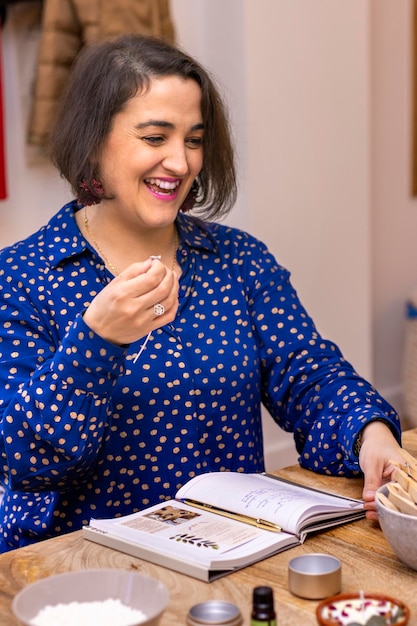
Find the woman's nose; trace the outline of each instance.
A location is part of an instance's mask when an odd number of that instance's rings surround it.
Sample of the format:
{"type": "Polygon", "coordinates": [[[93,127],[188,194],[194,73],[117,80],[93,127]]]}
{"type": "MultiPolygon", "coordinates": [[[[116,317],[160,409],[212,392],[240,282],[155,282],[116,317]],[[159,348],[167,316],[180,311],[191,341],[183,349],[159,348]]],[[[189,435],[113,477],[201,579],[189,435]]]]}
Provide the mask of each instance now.
{"type": "Polygon", "coordinates": [[[189,168],[185,146],[183,145],[179,146],[177,145],[172,147],[167,153],[164,159],[163,164],[165,168],[174,174],[179,176],[183,176],[189,172],[189,168]]]}

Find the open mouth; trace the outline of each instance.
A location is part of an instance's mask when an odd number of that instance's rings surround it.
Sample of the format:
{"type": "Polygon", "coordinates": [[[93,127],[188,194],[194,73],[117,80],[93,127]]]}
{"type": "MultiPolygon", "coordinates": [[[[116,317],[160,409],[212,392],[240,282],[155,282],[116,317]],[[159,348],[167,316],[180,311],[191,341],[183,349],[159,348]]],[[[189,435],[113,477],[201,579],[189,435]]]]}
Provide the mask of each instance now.
{"type": "Polygon", "coordinates": [[[165,195],[172,195],[180,185],[180,180],[173,181],[165,180],[157,178],[145,178],[145,184],[155,193],[165,195]]]}

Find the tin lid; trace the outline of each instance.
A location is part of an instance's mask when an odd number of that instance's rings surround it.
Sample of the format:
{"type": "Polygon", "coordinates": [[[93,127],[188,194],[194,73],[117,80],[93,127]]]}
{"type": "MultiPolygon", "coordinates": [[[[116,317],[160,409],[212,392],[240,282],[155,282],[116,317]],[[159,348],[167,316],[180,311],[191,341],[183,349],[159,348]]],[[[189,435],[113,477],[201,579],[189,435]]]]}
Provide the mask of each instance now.
{"type": "Polygon", "coordinates": [[[308,599],[318,599],[325,598],[340,592],[341,588],[341,563],[339,559],[330,555],[317,553],[310,553],[291,559],[288,565],[288,579],[290,592],[300,597],[308,599]]]}
{"type": "Polygon", "coordinates": [[[210,625],[227,626],[240,626],[242,623],[242,617],[239,608],[232,603],[220,600],[210,600],[195,605],[190,609],[187,618],[187,625],[190,626],[210,625]]]}

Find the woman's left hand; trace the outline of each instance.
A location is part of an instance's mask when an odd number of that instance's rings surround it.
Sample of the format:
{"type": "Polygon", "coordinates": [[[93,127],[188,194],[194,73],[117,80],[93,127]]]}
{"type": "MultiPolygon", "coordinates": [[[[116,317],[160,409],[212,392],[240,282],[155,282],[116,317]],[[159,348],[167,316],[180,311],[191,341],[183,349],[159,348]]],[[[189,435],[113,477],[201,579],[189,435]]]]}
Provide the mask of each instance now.
{"type": "Polygon", "coordinates": [[[387,425],[379,421],[375,421],[369,423],[364,429],[362,435],[362,443],[359,456],[359,463],[364,475],[363,499],[366,512],[366,519],[378,521],[375,502],[375,495],[376,491],[384,482],[388,482],[391,478],[392,473],[395,467],[391,461],[397,461],[403,463],[403,458],[401,454],[401,448],[387,425]]]}

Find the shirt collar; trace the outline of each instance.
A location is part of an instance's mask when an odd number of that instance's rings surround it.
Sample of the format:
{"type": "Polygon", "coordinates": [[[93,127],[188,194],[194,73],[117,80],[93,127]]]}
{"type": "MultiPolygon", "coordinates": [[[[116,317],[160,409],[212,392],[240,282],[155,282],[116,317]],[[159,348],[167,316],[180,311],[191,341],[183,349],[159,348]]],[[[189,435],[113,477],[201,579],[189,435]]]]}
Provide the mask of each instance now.
{"type": "MultiPolygon", "coordinates": [[[[67,260],[81,255],[86,251],[88,244],[78,228],[75,218],[75,213],[81,208],[74,199],[64,206],[49,222],[46,227],[45,234],[46,249],[48,250],[48,260],[52,267],[56,267],[67,260]]],[[[193,216],[180,213],[177,217],[176,222],[179,234],[181,246],[213,252],[217,252],[217,243],[212,231],[214,225],[201,220],[193,216]]]]}
{"type": "Polygon", "coordinates": [[[176,224],[180,235],[180,244],[185,245],[191,248],[204,250],[210,252],[217,252],[217,241],[213,234],[214,223],[205,222],[200,219],[190,215],[184,215],[183,213],[179,213],[176,220],[176,224]]]}

